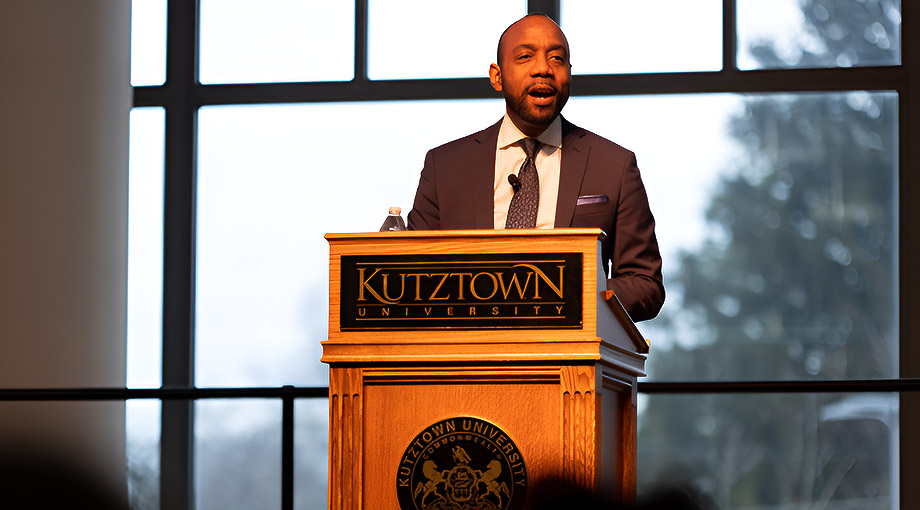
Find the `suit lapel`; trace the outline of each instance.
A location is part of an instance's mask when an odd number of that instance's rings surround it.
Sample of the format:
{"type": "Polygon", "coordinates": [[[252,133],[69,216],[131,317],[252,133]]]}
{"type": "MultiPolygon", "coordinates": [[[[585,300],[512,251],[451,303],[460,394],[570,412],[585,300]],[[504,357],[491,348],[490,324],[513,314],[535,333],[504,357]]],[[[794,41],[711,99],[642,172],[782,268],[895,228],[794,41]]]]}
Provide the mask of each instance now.
{"type": "Polygon", "coordinates": [[[494,229],[494,192],[493,188],[495,171],[495,162],[497,142],[501,121],[475,135],[473,139],[476,144],[470,146],[469,161],[469,167],[463,170],[463,174],[468,176],[471,189],[469,196],[469,209],[472,214],[472,229],[494,229]]]}
{"type": "Polygon", "coordinates": [[[560,179],[555,218],[555,228],[570,227],[572,222],[579,192],[585,174],[590,147],[582,140],[586,132],[562,118],[562,124],[563,137],[562,142],[562,155],[560,171],[560,179]]]}

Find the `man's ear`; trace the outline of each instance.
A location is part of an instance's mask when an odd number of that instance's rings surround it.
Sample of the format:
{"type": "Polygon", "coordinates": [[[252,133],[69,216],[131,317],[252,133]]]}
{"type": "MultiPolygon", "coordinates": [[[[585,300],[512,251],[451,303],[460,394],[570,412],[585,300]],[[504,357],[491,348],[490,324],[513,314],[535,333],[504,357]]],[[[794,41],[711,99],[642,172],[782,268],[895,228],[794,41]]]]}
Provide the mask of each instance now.
{"type": "Polygon", "coordinates": [[[493,88],[497,91],[502,92],[501,70],[498,65],[494,63],[490,65],[489,74],[490,81],[493,88]]]}

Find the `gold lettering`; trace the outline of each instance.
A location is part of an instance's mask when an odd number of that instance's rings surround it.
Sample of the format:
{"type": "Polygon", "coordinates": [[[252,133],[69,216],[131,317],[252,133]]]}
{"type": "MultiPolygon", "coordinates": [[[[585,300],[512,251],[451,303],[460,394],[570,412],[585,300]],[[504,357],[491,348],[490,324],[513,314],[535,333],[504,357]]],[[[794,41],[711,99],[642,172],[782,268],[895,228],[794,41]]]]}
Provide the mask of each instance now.
{"type": "Polygon", "coordinates": [[[435,273],[429,275],[430,277],[435,276],[439,276],[443,277],[428,299],[431,300],[447,300],[450,296],[439,297],[435,297],[435,296],[449,276],[449,273],[435,273]]]}
{"type": "Polygon", "coordinates": [[[511,279],[506,287],[503,280],[503,273],[498,273],[497,275],[504,299],[507,299],[511,289],[512,283],[517,289],[519,298],[524,299],[524,294],[529,284],[530,279],[533,273],[528,272],[526,280],[525,280],[523,289],[522,289],[516,273],[512,273],[511,279]]]}
{"type": "Polygon", "coordinates": [[[390,316],[389,315],[389,307],[384,307],[382,308],[381,309],[381,316],[386,317],[390,316]]]}
{"type": "Polygon", "coordinates": [[[487,300],[491,298],[497,293],[498,289],[498,284],[496,278],[492,273],[486,272],[480,272],[473,277],[470,282],[470,290],[472,295],[477,299],[482,301],[487,300]],[[482,275],[486,275],[492,280],[492,284],[493,288],[491,294],[485,297],[479,295],[476,290],[475,284],[477,279],[482,275]]]}
{"type": "Polygon", "coordinates": [[[446,310],[447,310],[447,315],[449,316],[453,316],[453,307],[449,306],[446,310]]]}
{"type": "Polygon", "coordinates": [[[492,309],[492,315],[494,316],[499,314],[499,307],[495,306],[492,309]]]}
{"type": "Polygon", "coordinates": [[[472,276],[472,273],[451,273],[450,276],[454,276],[458,277],[458,300],[465,300],[463,293],[463,276],[472,276]]]}
{"type": "Polygon", "coordinates": [[[556,306],[557,314],[560,315],[562,314],[562,310],[564,305],[558,305],[556,306]]]}
{"type": "Polygon", "coordinates": [[[537,315],[539,314],[539,310],[541,306],[539,305],[534,305],[534,314],[537,315]]]}
{"type": "MultiPolygon", "coordinates": [[[[559,277],[558,286],[554,285],[548,276],[539,268],[531,264],[518,264],[513,267],[526,267],[532,269],[550,288],[559,298],[563,298],[563,283],[564,265],[557,266],[559,269],[559,277]]],[[[535,288],[534,299],[541,299],[539,295],[539,280],[535,278],[535,288]]]]}
{"type": "Polygon", "coordinates": [[[396,304],[395,302],[389,301],[377,293],[369,284],[370,280],[380,271],[379,268],[374,270],[374,272],[368,277],[364,279],[365,268],[358,268],[360,281],[361,279],[361,284],[359,287],[359,293],[358,300],[360,301],[367,300],[364,296],[364,290],[367,289],[378,301],[390,304],[396,304]]]}
{"type": "Polygon", "coordinates": [[[469,315],[471,316],[475,316],[476,314],[476,309],[474,306],[470,306],[469,311],[469,315]]]}
{"type": "Polygon", "coordinates": [[[358,314],[360,317],[364,317],[366,313],[366,309],[363,307],[359,307],[358,310],[358,314]]]}
{"type": "Polygon", "coordinates": [[[425,315],[427,316],[431,314],[432,308],[430,307],[424,307],[425,315]]]}
{"type": "Polygon", "coordinates": [[[416,302],[421,300],[420,291],[420,277],[425,276],[430,276],[423,273],[410,273],[405,276],[411,277],[415,277],[415,297],[413,298],[416,302]]]}
{"type": "Polygon", "coordinates": [[[396,304],[402,297],[404,293],[405,289],[405,274],[400,274],[401,286],[401,290],[399,296],[394,298],[389,296],[388,290],[388,278],[389,274],[385,273],[382,275],[383,285],[383,293],[386,298],[390,304],[396,304]]]}

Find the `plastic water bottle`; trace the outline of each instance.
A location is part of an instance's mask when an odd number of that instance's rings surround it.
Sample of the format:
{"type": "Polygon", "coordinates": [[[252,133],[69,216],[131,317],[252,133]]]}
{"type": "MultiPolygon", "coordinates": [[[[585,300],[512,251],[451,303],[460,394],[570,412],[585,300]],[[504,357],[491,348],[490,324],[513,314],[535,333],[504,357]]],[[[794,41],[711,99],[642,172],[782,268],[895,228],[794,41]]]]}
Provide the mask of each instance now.
{"type": "Polygon", "coordinates": [[[390,207],[388,216],[383,223],[380,229],[381,232],[388,231],[406,231],[406,225],[401,215],[401,207],[390,207]]]}

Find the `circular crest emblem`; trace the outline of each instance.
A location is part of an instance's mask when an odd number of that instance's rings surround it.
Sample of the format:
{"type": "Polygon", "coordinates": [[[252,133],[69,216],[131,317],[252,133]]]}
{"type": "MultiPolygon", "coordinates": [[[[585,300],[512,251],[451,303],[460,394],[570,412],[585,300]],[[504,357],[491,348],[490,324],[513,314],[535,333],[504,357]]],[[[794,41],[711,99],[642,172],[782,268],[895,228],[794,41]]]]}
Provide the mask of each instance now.
{"type": "Polygon", "coordinates": [[[521,453],[508,434],[490,422],[472,417],[455,417],[442,420],[424,429],[412,440],[401,458],[397,474],[397,496],[401,510],[518,510],[523,508],[527,486],[525,465],[521,453]]]}

